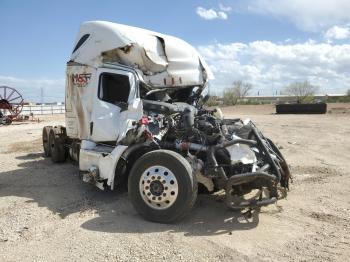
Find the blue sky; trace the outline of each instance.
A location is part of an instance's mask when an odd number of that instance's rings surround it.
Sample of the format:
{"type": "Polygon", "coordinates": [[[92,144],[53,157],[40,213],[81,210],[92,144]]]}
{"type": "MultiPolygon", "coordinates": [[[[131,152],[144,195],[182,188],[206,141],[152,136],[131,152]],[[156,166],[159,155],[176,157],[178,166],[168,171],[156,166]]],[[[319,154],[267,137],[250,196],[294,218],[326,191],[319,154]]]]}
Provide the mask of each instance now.
{"type": "Polygon", "coordinates": [[[344,0],[325,1],[320,0],[316,6],[312,0],[292,0],[176,1],[155,0],[151,1],[78,1],[0,0],[0,85],[9,85],[17,88],[23,92],[27,100],[40,101],[40,88],[44,87],[45,101],[62,101],[64,97],[65,64],[69,57],[81,22],[91,20],[106,20],[145,28],[180,37],[196,47],[212,68],[216,77],[211,86],[220,93],[235,80],[244,80],[252,83],[254,87],[253,93],[269,94],[283,90],[284,86],[293,81],[309,80],[320,87],[320,93],[340,93],[350,89],[350,14],[350,1],[344,0]]]}

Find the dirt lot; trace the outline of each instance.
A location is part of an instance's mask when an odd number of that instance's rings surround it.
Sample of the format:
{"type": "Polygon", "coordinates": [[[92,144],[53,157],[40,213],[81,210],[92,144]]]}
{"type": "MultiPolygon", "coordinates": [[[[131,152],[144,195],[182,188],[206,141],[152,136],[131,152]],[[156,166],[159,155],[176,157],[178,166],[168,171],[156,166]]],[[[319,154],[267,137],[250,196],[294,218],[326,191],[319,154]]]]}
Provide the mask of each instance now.
{"type": "Polygon", "coordinates": [[[265,134],[278,143],[292,167],[294,179],[288,198],[272,206],[263,208],[260,213],[254,213],[252,218],[227,210],[224,205],[212,196],[200,195],[195,208],[188,218],[178,224],[166,225],[146,222],[135,212],[128,200],[126,192],[104,192],[81,181],[78,176],[78,168],[73,163],[53,164],[42,156],[41,129],[44,125],[63,124],[63,116],[51,117],[40,123],[21,123],[0,127],[0,261],[163,261],[349,261],[350,251],[350,149],[350,104],[330,106],[331,113],[324,115],[274,115],[272,106],[244,106],[224,109],[225,113],[233,117],[249,117],[258,124],[265,134]]]}

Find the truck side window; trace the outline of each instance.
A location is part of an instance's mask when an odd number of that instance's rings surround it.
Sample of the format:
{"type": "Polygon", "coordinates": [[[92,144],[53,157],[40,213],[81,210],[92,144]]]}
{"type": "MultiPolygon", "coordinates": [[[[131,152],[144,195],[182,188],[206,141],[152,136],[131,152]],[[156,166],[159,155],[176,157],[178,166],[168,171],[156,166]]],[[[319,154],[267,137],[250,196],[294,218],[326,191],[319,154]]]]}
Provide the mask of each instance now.
{"type": "Polygon", "coordinates": [[[123,102],[127,104],[130,91],[130,88],[129,77],[125,75],[121,75],[108,73],[104,73],[100,75],[99,89],[98,94],[99,99],[109,103],[116,104],[120,102],[123,102]]]}

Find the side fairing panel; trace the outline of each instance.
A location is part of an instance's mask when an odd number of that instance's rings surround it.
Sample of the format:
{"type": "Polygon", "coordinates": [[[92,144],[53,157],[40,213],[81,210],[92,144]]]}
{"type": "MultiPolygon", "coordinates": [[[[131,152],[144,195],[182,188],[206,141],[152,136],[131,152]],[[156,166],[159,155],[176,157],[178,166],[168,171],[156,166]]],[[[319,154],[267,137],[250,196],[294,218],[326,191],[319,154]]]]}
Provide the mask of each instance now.
{"type": "Polygon", "coordinates": [[[92,67],[88,66],[76,65],[67,65],[66,90],[65,98],[66,102],[66,121],[67,135],[72,138],[76,138],[81,139],[89,137],[89,125],[91,118],[93,99],[93,95],[97,89],[93,83],[97,80],[95,79],[96,73],[96,69],[92,67]]]}

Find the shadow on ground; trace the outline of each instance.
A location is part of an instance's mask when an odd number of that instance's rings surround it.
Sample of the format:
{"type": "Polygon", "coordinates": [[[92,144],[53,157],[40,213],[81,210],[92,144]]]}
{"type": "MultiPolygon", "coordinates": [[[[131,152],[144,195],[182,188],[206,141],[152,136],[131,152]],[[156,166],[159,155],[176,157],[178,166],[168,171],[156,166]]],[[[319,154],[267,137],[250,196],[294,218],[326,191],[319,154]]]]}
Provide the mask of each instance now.
{"type": "Polygon", "coordinates": [[[45,207],[63,219],[70,215],[92,211],[98,214],[90,220],[91,216],[86,216],[87,220],[80,226],[85,229],[94,231],[127,233],[132,232],[136,233],[157,232],[165,231],[172,232],[182,232],[186,235],[208,235],[229,234],[233,231],[240,230],[248,230],[257,226],[259,222],[259,212],[253,212],[251,219],[238,212],[232,212],[225,207],[224,203],[216,201],[213,196],[200,195],[197,200],[197,204],[188,217],[178,223],[169,225],[147,222],[138,215],[129,202],[126,192],[102,191],[93,186],[86,184],[79,178],[77,166],[72,163],[53,164],[50,159],[43,158],[41,153],[29,153],[15,158],[22,161],[16,170],[0,173],[0,197],[13,196],[28,198],[27,203],[35,202],[40,207],[45,207]]]}

